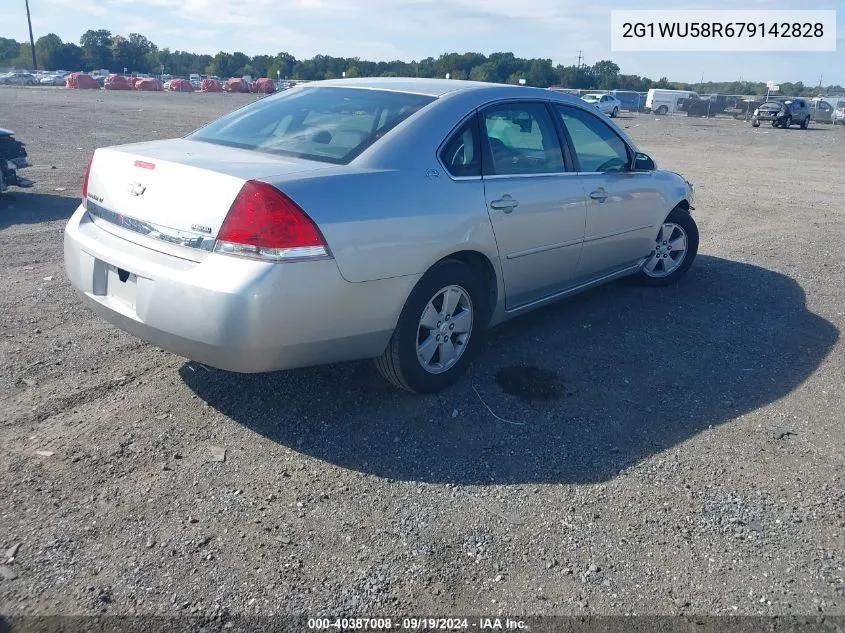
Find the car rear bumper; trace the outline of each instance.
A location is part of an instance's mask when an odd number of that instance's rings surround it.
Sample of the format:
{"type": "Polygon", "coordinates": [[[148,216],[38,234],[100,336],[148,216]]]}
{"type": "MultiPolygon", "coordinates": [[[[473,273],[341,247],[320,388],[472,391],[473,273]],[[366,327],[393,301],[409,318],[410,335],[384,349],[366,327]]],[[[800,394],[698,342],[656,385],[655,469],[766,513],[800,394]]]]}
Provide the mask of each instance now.
{"type": "Polygon", "coordinates": [[[154,251],[111,234],[95,225],[81,205],[70,219],[64,234],[64,258],[68,277],[86,305],[109,322],[143,340],[181,356],[224,370],[248,373],[262,372],[373,357],[383,353],[405,300],[419,277],[408,276],[354,284],[343,279],[334,260],[276,264],[212,253],[198,263],[154,251]]]}

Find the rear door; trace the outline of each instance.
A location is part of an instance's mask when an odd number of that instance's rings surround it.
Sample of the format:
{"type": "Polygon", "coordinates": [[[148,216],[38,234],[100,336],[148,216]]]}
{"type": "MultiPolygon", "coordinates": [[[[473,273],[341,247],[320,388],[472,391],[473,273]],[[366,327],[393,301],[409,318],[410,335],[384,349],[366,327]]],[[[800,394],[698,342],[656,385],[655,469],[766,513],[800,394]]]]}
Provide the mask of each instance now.
{"type": "Polygon", "coordinates": [[[483,176],[486,200],[501,258],[507,296],[505,305],[510,309],[547,296],[566,287],[576,273],[584,234],[585,210],[584,191],[574,171],[568,170],[560,138],[548,105],[540,101],[516,101],[495,104],[480,112],[484,165],[483,176]]]}
{"type": "Polygon", "coordinates": [[[626,144],[608,122],[584,109],[557,104],[555,108],[573,150],[578,172],[578,181],[583,186],[586,199],[586,224],[584,242],[577,277],[579,281],[596,278],[613,273],[634,265],[650,254],[658,231],[656,212],[664,204],[654,184],[655,172],[631,172],[630,167],[632,158],[626,144]]]}

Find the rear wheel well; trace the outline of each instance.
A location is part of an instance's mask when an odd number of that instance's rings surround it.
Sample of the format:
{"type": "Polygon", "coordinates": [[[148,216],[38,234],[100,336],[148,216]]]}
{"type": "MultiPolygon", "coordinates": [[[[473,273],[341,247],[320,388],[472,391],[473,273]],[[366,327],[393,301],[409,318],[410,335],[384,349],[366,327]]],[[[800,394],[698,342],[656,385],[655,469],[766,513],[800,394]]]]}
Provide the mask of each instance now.
{"type": "Polygon", "coordinates": [[[489,258],[478,251],[466,250],[454,253],[440,260],[438,264],[444,261],[451,260],[460,261],[475,271],[479,276],[482,281],[487,294],[487,318],[489,319],[492,315],[498,299],[498,282],[495,270],[489,258]]]}

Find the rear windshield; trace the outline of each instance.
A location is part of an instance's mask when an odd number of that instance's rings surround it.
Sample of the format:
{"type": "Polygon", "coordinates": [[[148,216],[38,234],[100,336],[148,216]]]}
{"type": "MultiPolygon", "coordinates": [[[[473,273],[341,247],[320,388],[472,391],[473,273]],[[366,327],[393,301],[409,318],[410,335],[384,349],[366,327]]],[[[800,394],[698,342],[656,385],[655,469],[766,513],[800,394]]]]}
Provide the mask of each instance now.
{"type": "Polygon", "coordinates": [[[434,100],[431,96],[379,90],[332,87],[315,88],[296,88],[275,97],[263,99],[221,118],[189,136],[193,140],[318,161],[340,164],[348,163],[405,119],[434,100]]]}

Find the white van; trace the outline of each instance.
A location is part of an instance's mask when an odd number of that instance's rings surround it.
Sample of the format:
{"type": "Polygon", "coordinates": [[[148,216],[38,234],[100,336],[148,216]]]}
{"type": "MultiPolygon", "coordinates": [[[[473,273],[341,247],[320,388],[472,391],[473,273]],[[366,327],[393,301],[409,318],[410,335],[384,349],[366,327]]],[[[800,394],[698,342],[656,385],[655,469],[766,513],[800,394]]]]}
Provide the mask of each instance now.
{"type": "Polygon", "coordinates": [[[678,101],[681,99],[695,99],[699,98],[697,93],[690,91],[661,89],[650,89],[647,94],[645,105],[645,111],[662,115],[678,111],[678,101]]]}

